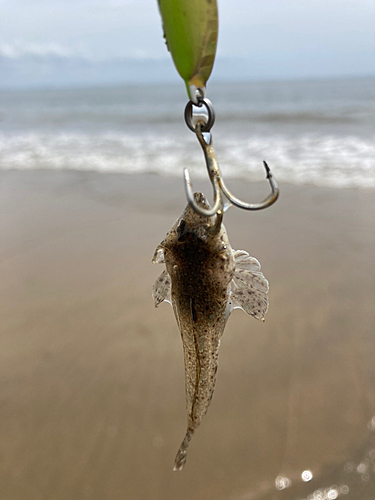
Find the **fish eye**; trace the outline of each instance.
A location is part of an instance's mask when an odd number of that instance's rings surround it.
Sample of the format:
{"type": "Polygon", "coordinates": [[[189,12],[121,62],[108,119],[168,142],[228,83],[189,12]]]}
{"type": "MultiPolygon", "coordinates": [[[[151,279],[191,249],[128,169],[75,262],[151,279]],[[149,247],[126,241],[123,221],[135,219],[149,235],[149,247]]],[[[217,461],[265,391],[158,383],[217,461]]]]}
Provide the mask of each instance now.
{"type": "Polygon", "coordinates": [[[183,242],[186,240],[189,233],[189,227],[185,221],[183,220],[181,220],[177,228],[177,238],[179,242],[183,242]]]}

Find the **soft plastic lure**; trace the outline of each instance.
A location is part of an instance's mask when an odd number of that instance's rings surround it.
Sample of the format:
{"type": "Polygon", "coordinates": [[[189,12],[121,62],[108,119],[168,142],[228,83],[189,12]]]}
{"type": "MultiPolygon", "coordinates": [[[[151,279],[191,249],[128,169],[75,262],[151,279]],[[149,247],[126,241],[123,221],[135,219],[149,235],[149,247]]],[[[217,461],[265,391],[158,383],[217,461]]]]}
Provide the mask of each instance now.
{"type": "MultiPolygon", "coordinates": [[[[187,431],[175,459],[174,470],[181,470],[186,462],[187,448],[195,430],[208,410],[214,390],[218,365],[218,351],[221,339],[227,320],[233,309],[240,308],[258,320],[263,320],[268,308],[268,282],[262,274],[260,263],[243,250],[236,251],[232,250],[220,214],[209,217],[200,215],[188,204],[184,211],[155,251],[153,262],[165,264],[166,268],[156,281],[153,288],[153,297],[156,308],[162,301],[171,302],[182,339],[184,353],[187,420],[187,431]]],[[[210,208],[203,193],[194,193],[194,200],[203,209],[210,208]]]]}

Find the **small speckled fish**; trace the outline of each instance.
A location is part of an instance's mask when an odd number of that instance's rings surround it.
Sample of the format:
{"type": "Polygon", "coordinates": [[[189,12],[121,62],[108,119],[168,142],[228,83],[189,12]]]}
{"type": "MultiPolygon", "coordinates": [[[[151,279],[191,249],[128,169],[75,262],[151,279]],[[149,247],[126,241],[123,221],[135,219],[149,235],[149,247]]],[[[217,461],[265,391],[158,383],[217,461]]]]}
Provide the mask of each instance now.
{"type": "MultiPolygon", "coordinates": [[[[186,462],[187,449],[192,436],[208,409],[214,390],[218,365],[218,350],[226,322],[233,309],[240,308],[257,319],[263,320],[268,308],[268,282],[260,271],[260,263],[246,252],[232,250],[224,227],[219,216],[205,217],[197,214],[188,204],[182,215],[176,222],[156,250],[153,259],[153,263],[164,263],[166,268],[156,281],[153,288],[153,297],[156,308],[161,302],[166,301],[172,304],[181,335],[184,349],[186,402],[188,421],[186,434],[175,459],[174,470],[181,470],[186,462]]],[[[202,208],[209,208],[207,201],[202,193],[194,193],[195,200],[202,208]]]]}

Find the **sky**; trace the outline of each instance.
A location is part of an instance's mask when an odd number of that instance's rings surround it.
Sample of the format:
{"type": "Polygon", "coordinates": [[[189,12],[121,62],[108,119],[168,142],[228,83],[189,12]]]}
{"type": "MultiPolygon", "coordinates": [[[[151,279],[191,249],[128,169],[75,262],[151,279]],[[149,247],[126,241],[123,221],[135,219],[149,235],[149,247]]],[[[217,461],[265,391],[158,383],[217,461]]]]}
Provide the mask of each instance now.
{"type": "MultiPolygon", "coordinates": [[[[161,22],[156,0],[0,0],[0,88],[52,85],[57,86],[72,85],[150,82],[173,82],[179,79],[166,49],[162,35],[161,22]]],[[[246,80],[375,75],[375,0],[218,0],[219,14],[219,43],[213,76],[218,80],[246,80]]]]}

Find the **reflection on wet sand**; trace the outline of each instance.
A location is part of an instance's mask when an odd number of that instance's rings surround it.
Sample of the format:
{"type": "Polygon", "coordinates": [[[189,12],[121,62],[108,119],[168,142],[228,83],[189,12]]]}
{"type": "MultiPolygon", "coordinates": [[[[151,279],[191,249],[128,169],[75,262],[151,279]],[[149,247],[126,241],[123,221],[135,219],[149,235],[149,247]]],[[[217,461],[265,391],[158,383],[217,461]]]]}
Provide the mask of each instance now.
{"type": "MultiPolygon", "coordinates": [[[[0,279],[1,321],[0,354],[2,457],[0,484],[3,498],[11,500],[106,500],[281,500],[333,498],[372,500],[375,496],[374,460],[375,370],[374,311],[375,199],[372,191],[342,190],[283,185],[279,204],[262,213],[227,212],[225,223],[234,248],[245,248],[260,261],[270,283],[270,307],[265,324],[259,324],[237,310],[232,314],[221,344],[217,386],[210,410],[191,444],[189,461],[182,474],[172,473],[173,461],[185,424],[182,343],[169,304],[154,310],[150,290],[160,271],[150,264],[154,248],[186,204],[180,181],[156,176],[107,175],[73,172],[1,172],[0,229],[2,240],[0,279]]],[[[233,181],[230,186],[239,197],[262,199],[262,185],[233,181]]]]}
{"type": "Polygon", "coordinates": [[[275,488],[280,491],[289,489],[288,493],[277,495],[269,492],[266,496],[258,496],[259,500],[265,498],[272,498],[279,499],[283,498],[303,500],[334,500],[343,496],[348,500],[373,500],[375,492],[375,436],[374,431],[375,417],[373,417],[369,423],[369,434],[367,439],[359,449],[346,461],[334,466],[329,466],[321,470],[314,479],[310,470],[302,472],[301,477],[285,478],[287,477],[278,476],[275,481],[275,488]],[[308,482],[311,484],[302,484],[308,482]],[[314,482],[310,483],[313,478],[314,482]]]}
{"type": "Polygon", "coordinates": [[[369,432],[366,440],[350,458],[341,463],[324,467],[315,475],[309,470],[305,470],[299,475],[296,471],[288,476],[278,474],[273,485],[271,481],[264,483],[256,490],[242,496],[240,500],[279,500],[283,499],[308,500],[334,500],[341,497],[351,500],[373,500],[375,493],[375,415],[370,421],[368,425],[369,432]]]}

